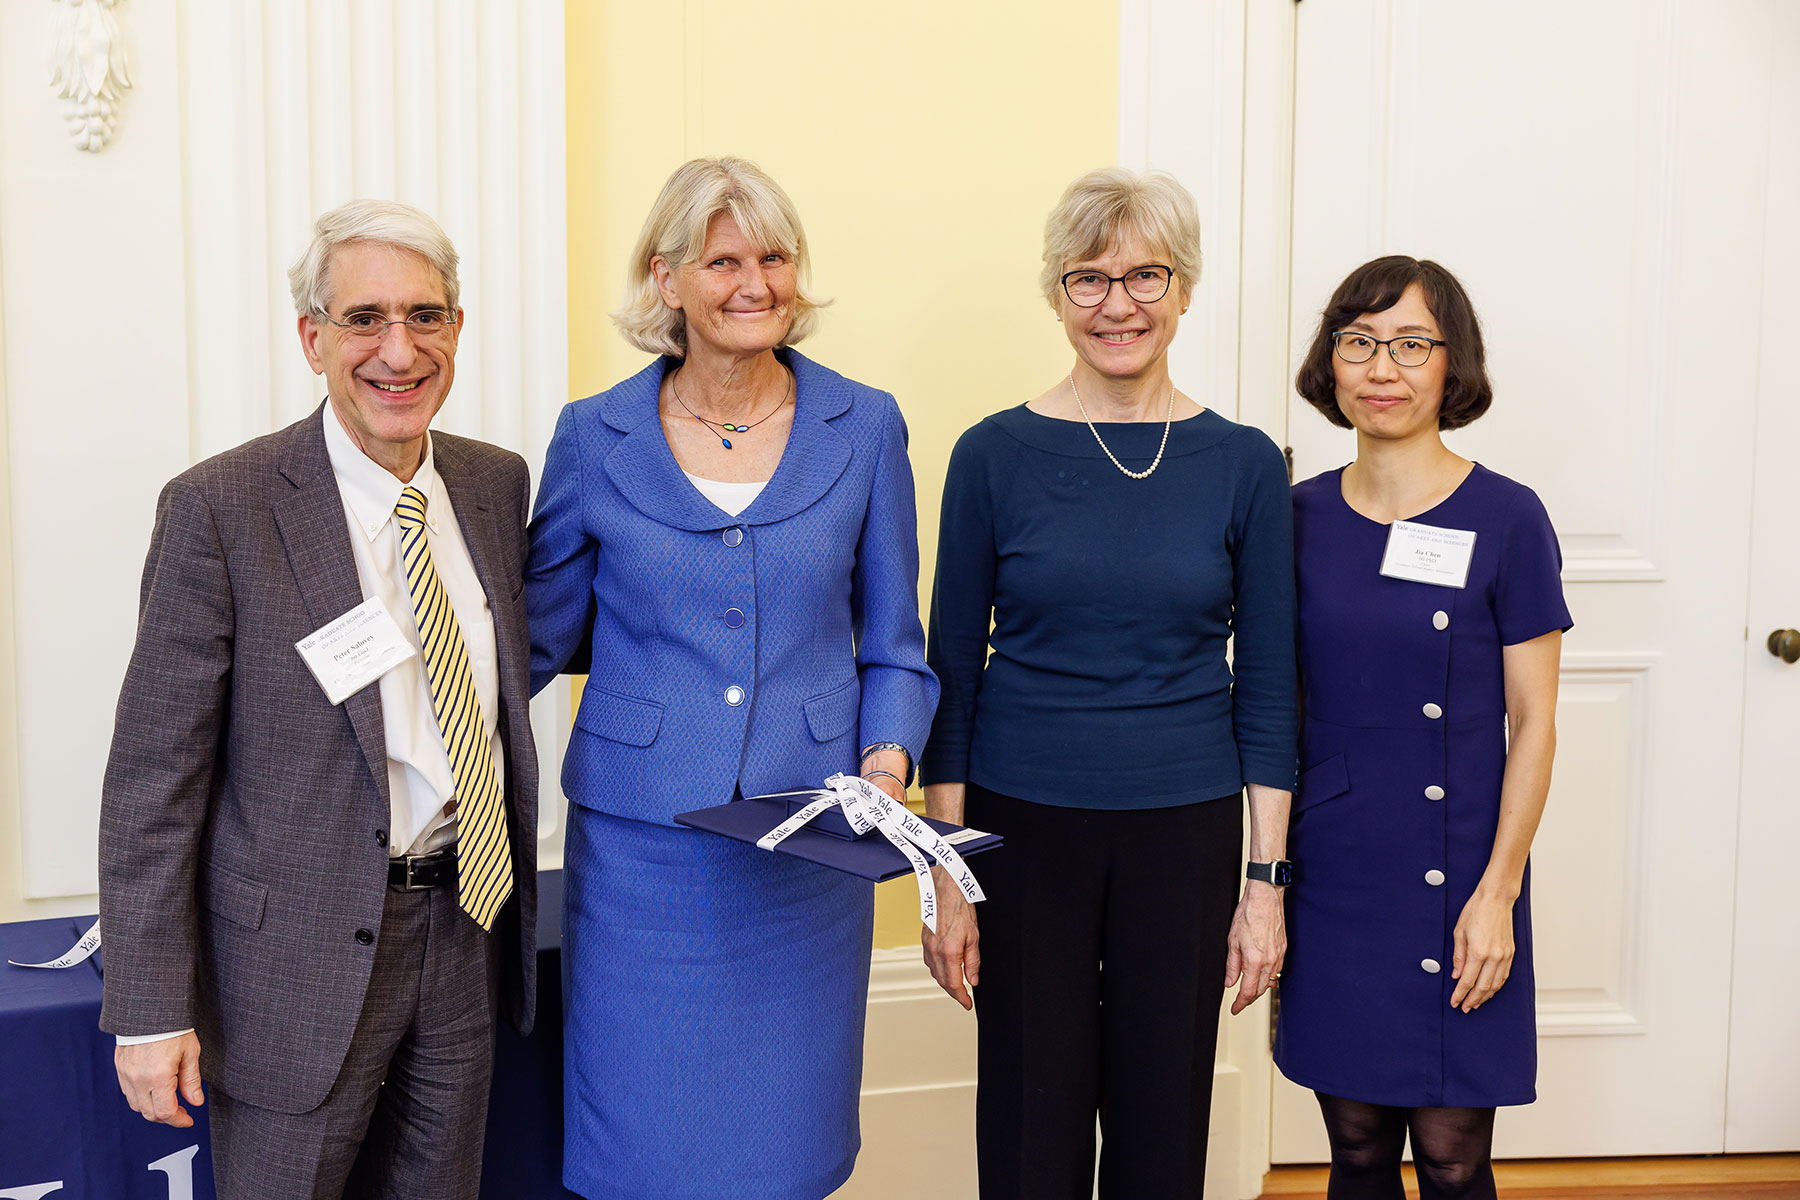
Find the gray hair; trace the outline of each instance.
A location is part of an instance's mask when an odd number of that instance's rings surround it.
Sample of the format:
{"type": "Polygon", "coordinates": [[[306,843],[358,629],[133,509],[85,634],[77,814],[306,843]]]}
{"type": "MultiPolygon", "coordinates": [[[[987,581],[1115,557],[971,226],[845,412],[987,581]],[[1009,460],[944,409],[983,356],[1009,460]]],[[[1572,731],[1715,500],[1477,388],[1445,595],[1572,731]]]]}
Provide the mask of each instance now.
{"type": "Polygon", "coordinates": [[[722,157],[685,162],[668,179],[647,217],[627,266],[624,304],[610,315],[626,340],[637,348],[651,353],[686,357],[685,315],[663,302],[650,263],[660,255],[671,267],[695,262],[702,251],[712,219],[729,213],[746,236],[766,250],[783,252],[796,264],[797,282],[793,320],[781,345],[797,344],[815,330],[822,302],[812,292],[806,239],[796,208],[784,190],[756,164],[740,158],[722,157]]]}
{"type": "Polygon", "coordinates": [[[1172,175],[1158,170],[1141,175],[1124,168],[1112,167],[1092,170],[1071,183],[1046,221],[1040,286],[1047,301],[1056,308],[1061,294],[1061,277],[1070,264],[1099,257],[1124,237],[1134,237],[1148,249],[1167,256],[1185,303],[1201,275],[1200,218],[1193,195],[1172,175]]]}
{"type": "Polygon", "coordinates": [[[325,318],[332,300],[329,266],[335,249],[359,242],[375,243],[418,254],[436,270],[444,289],[447,306],[453,314],[459,305],[458,255],[449,238],[437,222],[420,209],[402,202],[357,198],[318,217],[310,245],[288,271],[289,289],[299,316],[325,318]]]}

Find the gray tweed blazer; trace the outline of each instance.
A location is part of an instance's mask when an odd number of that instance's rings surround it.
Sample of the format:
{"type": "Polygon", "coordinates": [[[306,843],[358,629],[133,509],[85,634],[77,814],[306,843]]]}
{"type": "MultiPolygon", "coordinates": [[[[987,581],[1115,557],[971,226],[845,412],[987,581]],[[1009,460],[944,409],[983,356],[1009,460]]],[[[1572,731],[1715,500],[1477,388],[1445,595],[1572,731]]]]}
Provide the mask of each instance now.
{"type": "MultiPolygon", "coordinates": [[[[293,643],[364,600],[317,409],[303,421],[196,465],[163,489],[142,582],[137,639],[121,692],[101,803],[99,865],[104,951],[103,1030],[127,1036],[196,1027],[204,1075],[236,1099],[281,1112],[307,1112],[322,1102],[342,1066],[367,989],[384,905],[390,802],[380,689],[367,687],[338,706],[330,705],[293,643]]],[[[480,442],[433,432],[434,463],[449,493],[495,623],[506,794],[516,889],[498,918],[502,1003],[514,1025],[528,1031],[534,1010],[537,764],[528,712],[529,643],[521,594],[529,495],[528,469],[518,455],[480,442]]]]}

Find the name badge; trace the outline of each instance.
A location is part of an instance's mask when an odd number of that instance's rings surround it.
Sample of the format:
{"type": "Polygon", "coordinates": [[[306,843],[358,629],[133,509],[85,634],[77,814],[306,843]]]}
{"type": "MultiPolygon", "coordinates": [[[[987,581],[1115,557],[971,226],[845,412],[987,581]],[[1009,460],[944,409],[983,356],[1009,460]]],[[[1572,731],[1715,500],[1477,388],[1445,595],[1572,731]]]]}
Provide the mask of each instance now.
{"type": "Polygon", "coordinates": [[[294,644],[333,706],[343,701],[417,653],[411,642],[404,636],[378,596],[373,596],[294,644]]]}
{"type": "Polygon", "coordinates": [[[1391,526],[1380,570],[1382,576],[1459,589],[1465,587],[1477,534],[1473,531],[1459,530],[1405,521],[1394,521],[1391,526]]]}

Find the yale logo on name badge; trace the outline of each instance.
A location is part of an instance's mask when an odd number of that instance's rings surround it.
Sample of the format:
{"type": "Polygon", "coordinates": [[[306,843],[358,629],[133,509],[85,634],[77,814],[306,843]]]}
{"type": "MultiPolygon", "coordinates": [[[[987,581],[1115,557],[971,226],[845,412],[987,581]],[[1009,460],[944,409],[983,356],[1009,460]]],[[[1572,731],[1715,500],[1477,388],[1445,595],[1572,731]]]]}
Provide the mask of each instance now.
{"type": "Polygon", "coordinates": [[[1392,523],[1379,573],[1388,577],[1459,589],[1466,587],[1476,532],[1397,520],[1392,523]]]}
{"type": "Polygon", "coordinates": [[[294,644],[333,705],[339,704],[390,670],[418,653],[416,647],[404,636],[378,596],[373,596],[294,644]]]}

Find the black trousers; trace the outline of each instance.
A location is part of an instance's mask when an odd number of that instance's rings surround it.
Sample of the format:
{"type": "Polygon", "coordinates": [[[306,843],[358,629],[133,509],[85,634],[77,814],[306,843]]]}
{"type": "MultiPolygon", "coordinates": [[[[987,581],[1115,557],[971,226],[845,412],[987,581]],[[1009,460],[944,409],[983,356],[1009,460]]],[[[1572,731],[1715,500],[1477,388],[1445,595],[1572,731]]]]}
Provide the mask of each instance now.
{"type": "Polygon", "coordinates": [[[1064,808],[1021,801],[968,784],[965,820],[972,827],[1005,835],[1005,846],[975,863],[987,900],[978,907],[980,951],[977,1144],[981,1200],[1087,1200],[1093,1193],[1096,1113],[1103,1131],[1098,1193],[1106,1200],[1201,1200],[1228,931],[1239,893],[1243,812],[1238,796],[1173,808],[1115,811],[1064,808]]]}

